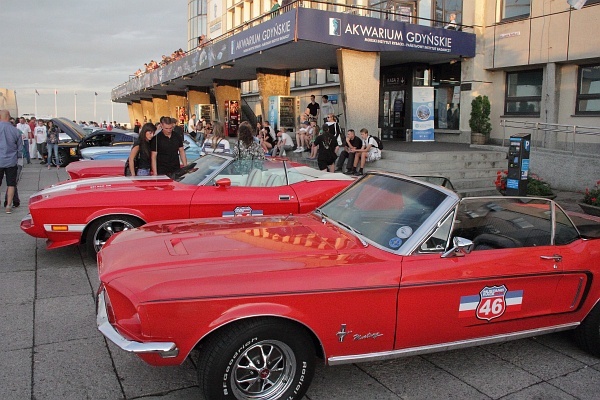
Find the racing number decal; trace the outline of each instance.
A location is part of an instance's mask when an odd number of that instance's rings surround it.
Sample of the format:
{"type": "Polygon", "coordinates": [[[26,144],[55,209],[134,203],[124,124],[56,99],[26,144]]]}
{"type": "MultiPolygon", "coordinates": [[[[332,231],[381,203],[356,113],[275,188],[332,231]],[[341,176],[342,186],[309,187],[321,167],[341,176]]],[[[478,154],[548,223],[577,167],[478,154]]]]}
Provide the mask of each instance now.
{"type": "Polygon", "coordinates": [[[481,320],[485,320],[489,321],[502,316],[506,312],[520,311],[523,300],[523,290],[508,291],[505,285],[484,287],[478,295],[461,296],[459,307],[459,318],[472,318],[475,310],[475,317],[481,320]]]}
{"type": "Polygon", "coordinates": [[[503,284],[502,286],[484,287],[480,293],[480,300],[476,310],[476,318],[484,320],[490,320],[502,316],[506,309],[505,294],[506,296],[507,289],[503,284]]]}

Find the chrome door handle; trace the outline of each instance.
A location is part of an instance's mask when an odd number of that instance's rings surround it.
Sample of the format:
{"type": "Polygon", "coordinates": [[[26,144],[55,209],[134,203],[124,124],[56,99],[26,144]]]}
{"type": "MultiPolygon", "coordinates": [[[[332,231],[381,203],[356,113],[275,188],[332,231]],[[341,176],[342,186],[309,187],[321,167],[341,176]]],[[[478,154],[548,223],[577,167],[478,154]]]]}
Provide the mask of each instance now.
{"type": "Polygon", "coordinates": [[[279,200],[282,201],[289,201],[291,199],[291,195],[279,195],[279,200]]]}
{"type": "Polygon", "coordinates": [[[540,256],[541,259],[546,260],[552,260],[556,262],[558,262],[562,261],[562,256],[557,254],[550,256],[543,256],[545,255],[540,256]]]}

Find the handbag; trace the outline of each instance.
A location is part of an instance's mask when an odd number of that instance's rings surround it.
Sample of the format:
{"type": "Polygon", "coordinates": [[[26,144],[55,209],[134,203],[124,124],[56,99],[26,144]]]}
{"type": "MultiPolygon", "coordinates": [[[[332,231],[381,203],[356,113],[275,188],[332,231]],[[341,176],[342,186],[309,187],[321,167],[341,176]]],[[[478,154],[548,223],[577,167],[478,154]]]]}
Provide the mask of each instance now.
{"type": "MultiPolygon", "coordinates": [[[[125,177],[126,176],[131,176],[131,174],[129,166],[130,166],[129,162],[129,158],[128,157],[125,163],[124,172],[125,177]]],[[[134,159],[134,169],[135,175],[137,175],[138,169],[139,151],[138,153],[134,159]]]]}

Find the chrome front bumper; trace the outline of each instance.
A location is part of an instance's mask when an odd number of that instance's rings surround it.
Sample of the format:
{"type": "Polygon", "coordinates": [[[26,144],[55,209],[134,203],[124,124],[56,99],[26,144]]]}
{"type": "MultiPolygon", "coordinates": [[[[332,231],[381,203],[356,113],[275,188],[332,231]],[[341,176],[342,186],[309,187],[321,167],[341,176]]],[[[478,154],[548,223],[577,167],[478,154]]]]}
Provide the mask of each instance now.
{"type": "Polygon", "coordinates": [[[136,353],[157,353],[163,358],[172,358],[177,356],[179,351],[175,343],[173,342],[138,342],[129,340],[122,336],[109,322],[106,308],[105,293],[103,289],[99,294],[97,300],[97,325],[100,332],[109,340],[115,344],[124,351],[136,353]]]}

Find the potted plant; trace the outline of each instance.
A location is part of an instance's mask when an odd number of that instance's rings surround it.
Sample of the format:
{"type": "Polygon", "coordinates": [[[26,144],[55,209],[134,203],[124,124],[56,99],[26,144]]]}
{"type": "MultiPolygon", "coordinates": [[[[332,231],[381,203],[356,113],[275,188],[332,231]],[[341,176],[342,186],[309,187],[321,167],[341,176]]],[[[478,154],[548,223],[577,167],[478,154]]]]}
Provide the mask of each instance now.
{"type": "Polygon", "coordinates": [[[469,124],[472,132],[471,135],[473,144],[484,144],[486,143],[492,128],[490,120],[490,116],[491,106],[488,97],[479,95],[474,99],[472,100],[471,107],[471,114],[469,124]]]}
{"type": "Polygon", "coordinates": [[[592,189],[586,188],[584,195],[583,201],[579,204],[583,211],[588,214],[596,216],[600,216],[600,181],[597,181],[595,185],[592,189]]]}

